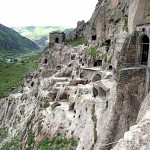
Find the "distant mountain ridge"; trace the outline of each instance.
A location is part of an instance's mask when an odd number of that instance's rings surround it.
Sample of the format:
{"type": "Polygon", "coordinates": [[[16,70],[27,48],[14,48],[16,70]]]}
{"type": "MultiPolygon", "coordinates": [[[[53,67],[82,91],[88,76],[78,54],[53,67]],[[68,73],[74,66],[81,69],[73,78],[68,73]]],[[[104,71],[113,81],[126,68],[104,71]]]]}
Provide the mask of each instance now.
{"type": "Polygon", "coordinates": [[[12,29],[1,24],[0,25],[0,54],[1,56],[18,54],[24,53],[39,49],[39,48],[34,42],[23,36],[19,34],[19,33],[12,29]]]}
{"type": "Polygon", "coordinates": [[[57,31],[61,31],[67,33],[68,33],[74,29],[75,28],[69,28],[69,29],[65,27],[59,26],[24,26],[22,27],[12,27],[12,28],[23,36],[24,36],[35,42],[39,47],[44,48],[48,43],[48,36],[50,32],[57,31]]]}

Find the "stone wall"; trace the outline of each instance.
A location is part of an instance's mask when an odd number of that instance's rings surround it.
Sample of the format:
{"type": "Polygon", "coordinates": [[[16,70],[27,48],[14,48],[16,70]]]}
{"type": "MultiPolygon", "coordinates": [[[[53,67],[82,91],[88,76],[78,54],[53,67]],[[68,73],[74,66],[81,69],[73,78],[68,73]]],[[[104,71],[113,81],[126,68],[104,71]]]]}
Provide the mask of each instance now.
{"type": "Polygon", "coordinates": [[[129,18],[128,25],[129,29],[129,33],[131,33],[136,30],[136,25],[148,23],[150,22],[149,15],[150,1],[148,0],[132,0],[131,2],[130,0],[129,11],[129,16],[128,14],[129,18]]]}
{"type": "Polygon", "coordinates": [[[123,89],[120,87],[123,87],[127,84],[131,84],[133,82],[136,87],[138,85],[142,82],[146,83],[145,82],[146,74],[146,67],[144,67],[140,66],[142,67],[128,68],[123,68],[119,69],[116,75],[118,83],[118,89],[123,89]]]}
{"type": "Polygon", "coordinates": [[[145,87],[146,73],[146,69],[140,68],[138,69],[128,69],[120,70],[120,72],[118,75],[118,82],[116,88],[117,96],[113,109],[112,114],[113,112],[114,116],[113,120],[114,126],[111,127],[111,131],[109,134],[114,138],[109,142],[113,142],[116,141],[123,136],[123,133],[128,130],[131,125],[135,124],[142,102],[145,96],[145,87]]]}
{"type": "Polygon", "coordinates": [[[93,13],[91,18],[87,24],[86,25],[84,32],[84,35],[88,40],[90,44],[92,42],[91,35],[93,30],[95,30],[96,31],[97,39],[96,38],[97,44],[98,46],[102,46],[100,45],[106,40],[111,39],[113,42],[115,39],[114,40],[115,36],[116,33],[119,37],[119,31],[120,33],[124,25],[124,22],[123,17],[127,16],[128,14],[128,4],[129,6],[128,0],[123,1],[117,0],[106,0],[108,1],[103,1],[103,3],[97,5],[94,12],[93,13]]]}
{"type": "Polygon", "coordinates": [[[117,92],[118,102],[119,100],[122,104],[126,104],[129,105],[125,107],[122,109],[126,109],[130,110],[130,115],[128,114],[124,114],[127,119],[129,125],[136,121],[137,116],[141,106],[142,102],[143,101],[145,97],[146,83],[146,68],[138,67],[140,68],[137,67],[133,68],[127,68],[119,70],[118,69],[117,78],[118,82],[117,87],[117,92]]]}
{"type": "Polygon", "coordinates": [[[126,63],[134,63],[132,64],[136,63],[137,53],[137,45],[136,47],[137,40],[137,33],[135,32],[131,37],[129,43],[126,57],[126,63]]]}

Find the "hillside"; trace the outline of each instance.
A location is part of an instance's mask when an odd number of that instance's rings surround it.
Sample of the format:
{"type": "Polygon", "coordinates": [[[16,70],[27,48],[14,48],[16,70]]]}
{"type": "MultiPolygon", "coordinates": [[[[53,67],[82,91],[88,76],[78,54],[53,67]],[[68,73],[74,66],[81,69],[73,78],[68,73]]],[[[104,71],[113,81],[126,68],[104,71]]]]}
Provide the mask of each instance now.
{"type": "Polygon", "coordinates": [[[41,53],[40,51],[32,51],[32,52],[22,55],[20,55],[16,57],[13,59],[11,59],[11,63],[9,62],[5,62],[1,60],[0,61],[0,98],[7,96],[8,94],[19,87],[23,79],[27,74],[28,72],[37,68],[37,64],[39,60],[41,53]]]}
{"type": "Polygon", "coordinates": [[[1,24],[0,25],[0,56],[12,55],[16,54],[20,54],[32,51],[32,50],[36,50],[40,48],[34,43],[34,42],[30,40],[25,37],[22,36],[14,30],[5,26],[1,24]]]}
{"type": "Polygon", "coordinates": [[[67,29],[66,27],[58,26],[26,26],[22,27],[14,27],[12,28],[21,34],[21,35],[26,37],[35,42],[38,46],[43,48],[44,47],[45,47],[48,42],[48,36],[50,32],[55,31],[62,31],[66,33],[67,33],[73,30],[73,28],[71,28],[67,29]]]}

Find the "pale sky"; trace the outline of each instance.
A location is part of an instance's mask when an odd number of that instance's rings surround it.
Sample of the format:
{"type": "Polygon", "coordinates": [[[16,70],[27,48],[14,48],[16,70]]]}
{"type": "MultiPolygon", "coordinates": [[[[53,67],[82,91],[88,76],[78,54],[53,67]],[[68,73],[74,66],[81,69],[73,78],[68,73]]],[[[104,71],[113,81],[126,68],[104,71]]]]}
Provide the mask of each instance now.
{"type": "Polygon", "coordinates": [[[0,23],[4,25],[9,27],[28,26],[34,25],[35,26],[59,26],[72,27],[76,27],[77,21],[83,20],[88,21],[92,15],[93,10],[94,11],[96,4],[99,0],[0,0],[0,23]]]}

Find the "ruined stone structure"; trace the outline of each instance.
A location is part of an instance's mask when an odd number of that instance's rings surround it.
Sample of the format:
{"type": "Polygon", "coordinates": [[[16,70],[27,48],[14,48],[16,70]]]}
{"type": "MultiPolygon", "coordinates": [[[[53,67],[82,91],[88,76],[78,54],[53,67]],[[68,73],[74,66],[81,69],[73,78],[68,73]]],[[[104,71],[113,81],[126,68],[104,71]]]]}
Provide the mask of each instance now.
{"type": "Polygon", "coordinates": [[[51,32],[53,33],[49,33],[49,44],[60,43],[65,42],[65,33],[63,32],[51,32]]]}
{"type": "Polygon", "coordinates": [[[83,31],[85,26],[85,22],[83,19],[82,21],[78,21],[77,24],[77,26],[73,31],[66,35],[66,40],[69,41],[74,40],[74,39],[83,37],[83,31]]]}
{"type": "Polygon", "coordinates": [[[149,131],[150,117],[150,74],[149,70],[150,66],[150,48],[149,44],[150,34],[150,22],[149,18],[150,12],[150,0],[100,0],[97,4],[90,20],[86,24],[84,21],[78,22],[78,28],[68,35],[66,35],[68,41],[78,37],[86,38],[88,45],[81,45],[74,47],[70,45],[63,45],[64,39],[64,34],[58,33],[50,33],[50,44],[53,43],[53,47],[49,47],[42,55],[37,71],[27,76],[24,82],[24,86],[20,92],[13,94],[6,98],[0,101],[0,111],[1,109],[0,119],[1,123],[0,128],[9,127],[8,137],[1,142],[0,146],[12,137],[20,128],[22,132],[21,139],[22,149],[26,147],[24,143],[27,138],[27,134],[31,128],[35,136],[35,142],[39,141],[45,136],[50,138],[58,132],[68,137],[74,137],[78,140],[78,144],[75,150],[109,150],[114,147],[114,150],[120,150],[124,149],[131,150],[138,150],[142,149],[147,150],[150,148],[150,135],[149,131]],[[86,52],[87,48],[95,47],[100,54],[94,57],[86,52]],[[51,105],[43,109],[43,105],[47,104],[51,105]],[[123,137],[125,138],[119,141],[123,137]]]}

